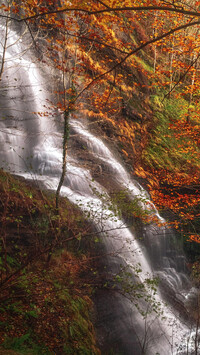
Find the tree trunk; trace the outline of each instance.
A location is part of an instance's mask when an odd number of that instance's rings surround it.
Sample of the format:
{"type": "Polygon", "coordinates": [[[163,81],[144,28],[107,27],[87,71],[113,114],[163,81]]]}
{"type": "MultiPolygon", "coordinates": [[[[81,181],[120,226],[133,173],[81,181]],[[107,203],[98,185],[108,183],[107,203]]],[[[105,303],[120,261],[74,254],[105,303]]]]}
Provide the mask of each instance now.
{"type": "Polygon", "coordinates": [[[70,108],[68,105],[68,107],[64,112],[64,122],[63,141],[63,156],[62,169],[62,173],[59,182],[56,192],[56,209],[58,212],[59,207],[59,203],[60,191],[63,184],[66,173],[66,166],[67,154],[67,150],[69,134],[69,120],[70,108]]]}

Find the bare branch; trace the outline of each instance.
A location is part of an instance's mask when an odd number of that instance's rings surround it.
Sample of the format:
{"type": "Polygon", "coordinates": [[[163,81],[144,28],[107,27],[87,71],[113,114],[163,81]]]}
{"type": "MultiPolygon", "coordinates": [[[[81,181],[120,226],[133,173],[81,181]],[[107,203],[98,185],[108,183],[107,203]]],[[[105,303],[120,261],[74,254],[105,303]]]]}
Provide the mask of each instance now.
{"type": "Polygon", "coordinates": [[[25,20],[24,21],[27,27],[31,37],[36,50],[38,51],[38,48],[34,37],[31,30],[29,23],[25,20]]]}
{"type": "Polygon", "coordinates": [[[99,4],[103,5],[105,8],[110,9],[110,7],[100,0],[96,0],[99,4]]]}
{"type": "Polygon", "coordinates": [[[106,7],[106,9],[98,10],[91,11],[86,9],[80,8],[69,8],[69,7],[45,12],[33,15],[18,19],[16,17],[12,17],[4,15],[1,14],[0,17],[8,18],[14,20],[18,22],[21,22],[25,20],[30,20],[47,16],[53,14],[71,12],[80,12],[85,13],[89,15],[96,15],[104,13],[113,12],[136,11],[134,12],[147,11],[151,11],[170,12],[187,15],[189,16],[196,17],[200,17],[200,12],[196,11],[187,10],[182,7],[181,8],[166,6],[128,6],[130,7],[123,6],[125,7],[120,7],[114,8],[106,7]]]}

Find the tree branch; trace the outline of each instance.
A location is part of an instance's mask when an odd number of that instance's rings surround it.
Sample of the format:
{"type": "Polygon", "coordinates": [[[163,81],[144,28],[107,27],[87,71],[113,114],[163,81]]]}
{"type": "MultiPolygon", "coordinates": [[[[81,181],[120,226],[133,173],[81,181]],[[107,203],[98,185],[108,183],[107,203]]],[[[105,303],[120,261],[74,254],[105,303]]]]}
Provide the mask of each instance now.
{"type": "Polygon", "coordinates": [[[137,12],[142,11],[152,11],[171,12],[175,13],[182,14],[194,17],[200,17],[200,12],[196,11],[185,10],[184,8],[178,8],[167,6],[127,6],[129,7],[123,6],[125,7],[120,7],[114,8],[106,7],[106,9],[98,10],[91,11],[86,9],[80,8],[69,8],[69,7],[45,12],[33,15],[18,19],[16,18],[4,15],[1,14],[0,17],[8,18],[14,20],[18,22],[21,22],[25,20],[30,20],[42,17],[53,14],[68,12],[80,12],[85,13],[89,15],[96,15],[111,12],[115,12],[133,11],[137,12]]]}

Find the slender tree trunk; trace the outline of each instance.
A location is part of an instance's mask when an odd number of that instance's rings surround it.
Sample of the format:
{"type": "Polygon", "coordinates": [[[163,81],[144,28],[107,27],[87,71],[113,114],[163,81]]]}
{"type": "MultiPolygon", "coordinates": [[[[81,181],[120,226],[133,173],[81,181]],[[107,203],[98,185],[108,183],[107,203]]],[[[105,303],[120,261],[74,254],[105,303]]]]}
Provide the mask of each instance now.
{"type": "Polygon", "coordinates": [[[6,24],[6,28],[4,42],[3,47],[2,60],[0,70],[0,81],[1,81],[4,69],[5,61],[5,57],[7,44],[8,34],[8,28],[9,20],[7,17],[6,24]]]}
{"type": "MultiPolygon", "coordinates": [[[[153,28],[153,38],[157,37],[158,33],[157,28],[157,11],[155,11],[154,27],[153,28]]],[[[157,46],[155,43],[154,50],[154,73],[156,72],[157,56],[157,46]]]]}
{"type": "Polygon", "coordinates": [[[62,169],[62,173],[59,182],[56,192],[56,208],[58,212],[59,205],[59,201],[60,191],[63,184],[66,173],[66,168],[67,152],[69,133],[69,120],[70,110],[70,106],[68,106],[64,112],[64,121],[63,140],[63,154],[62,169]]]}
{"type": "Polygon", "coordinates": [[[156,71],[157,57],[157,47],[155,44],[154,53],[154,74],[156,71]]]}
{"type": "Polygon", "coordinates": [[[169,94],[170,92],[169,96],[171,94],[173,82],[173,62],[175,54],[174,51],[174,36],[173,34],[172,42],[172,46],[171,50],[172,50],[171,54],[170,63],[170,83],[169,94]]]}
{"type": "Polygon", "coordinates": [[[198,313],[196,325],[195,341],[195,355],[198,355],[199,351],[198,353],[199,345],[199,333],[200,317],[200,313],[199,315],[200,311],[199,309],[200,305],[200,301],[199,303],[200,299],[199,300],[200,296],[198,294],[198,313]]]}
{"type": "Polygon", "coordinates": [[[194,62],[196,61],[192,76],[191,85],[191,89],[190,96],[189,107],[191,104],[193,99],[193,95],[195,80],[197,68],[198,64],[197,66],[197,60],[196,62],[197,57],[196,53],[195,53],[192,60],[194,62]]]}
{"type": "MultiPolygon", "coordinates": [[[[66,92],[65,71],[65,50],[66,48],[64,46],[63,57],[63,78],[64,100],[64,118],[63,139],[63,144],[62,165],[62,171],[59,182],[56,192],[56,210],[58,215],[59,213],[59,201],[60,193],[65,177],[67,168],[66,167],[67,156],[68,150],[69,128],[69,122],[70,112],[73,111],[76,98],[76,94],[74,86],[73,79],[75,74],[77,59],[77,49],[76,47],[75,54],[74,63],[71,74],[69,74],[68,83],[68,87],[70,88],[68,92],[68,100],[66,100],[66,92]],[[67,105],[66,101],[68,101],[67,105]]],[[[70,61],[68,64],[70,68],[70,61]]],[[[66,37],[65,40],[66,42],[66,37]]]]}
{"type": "MultiPolygon", "coordinates": [[[[199,55],[196,54],[198,53],[194,53],[192,60],[192,62],[194,69],[192,74],[191,83],[191,87],[189,100],[188,109],[187,119],[186,120],[188,124],[190,120],[190,112],[191,106],[193,99],[193,94],[195,82],[197,69],[198,69],[198,61],[199,55]]],[[[197,41],[197,39],[199,35],[199,29],[196,34],[195,38],[197,41]]]]}

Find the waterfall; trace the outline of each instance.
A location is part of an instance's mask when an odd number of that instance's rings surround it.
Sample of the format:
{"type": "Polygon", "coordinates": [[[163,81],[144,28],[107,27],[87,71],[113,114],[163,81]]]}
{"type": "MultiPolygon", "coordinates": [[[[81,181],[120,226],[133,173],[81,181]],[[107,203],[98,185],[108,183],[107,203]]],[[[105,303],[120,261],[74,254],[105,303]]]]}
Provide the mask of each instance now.
{"type": "MultiPolygon", "coordinates": [[[[103,241],[107,271],[111,283],[119,277],[120,268],[127,270],[128,282],[132,279],[131,283],[146,284],[146,291],[142,291],[146,298],[133,300],[123,295],[119,287],[119,292],[101,291],[97,297],[97,308],[99,312],[99,323],[97,327],[100,343],[106,350],[106,343],[126,355],[153,354],[159,353],[163,355],[176,354],[193,354],[192,332],[189,323],[185,324],[180,314],[195,296],[195,289],[191,288],[190,282],[185,271],[185,260],[181,251],[174,246],[175,240],[173,233],[164,226],[164,221],[159,215],[146,192],[139,183],[133,180],[110,146],[92,132],[86,116],[70,120],[70,145],[67,166],[67,172],[61,193],[74,203],[78,205],[94,224],[103,241]],[[139,208],[153,217],[157,217],[160,223],[160,227],[151,222],[140,229],[128,226],[125,220],[113,210],[106,184],[102,181],[104,175],[121,190],[125,190],[130,200],[137,200],[139,208]],[[153,277],[160,277],[161,289],[154,294],[148,283],[153,277]],[[91,169],[91,162],[97,168],[100,178],[95,179],[91,169]],[[168,296],[170,304],[166,306],[163,297],[164,293],[168,296]],[[151,311],[146,312],[151,303],[151,311]],[[154,309],[159,309],[158,315],[154,309]]],[[[31,40],[26,33],[26,46],[20,41],[15,31],[9,29],[4,72],[1,80],[0,115],[0,166],[9,172],[40,182],[45,188],[56,190],[61,172],[62,160],[62,120],[59,112],[50,107],[53,89],[49,85],[53,74],[50,69],[38,61],[29,47],[31,40]]],[[[4,27],[0,26],[1,37],[4,37],[4,27]]]]}

